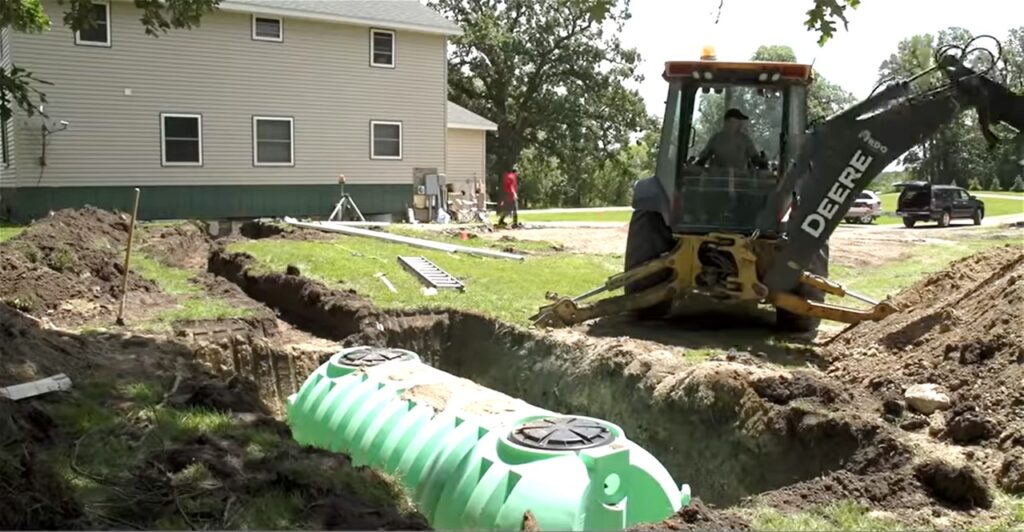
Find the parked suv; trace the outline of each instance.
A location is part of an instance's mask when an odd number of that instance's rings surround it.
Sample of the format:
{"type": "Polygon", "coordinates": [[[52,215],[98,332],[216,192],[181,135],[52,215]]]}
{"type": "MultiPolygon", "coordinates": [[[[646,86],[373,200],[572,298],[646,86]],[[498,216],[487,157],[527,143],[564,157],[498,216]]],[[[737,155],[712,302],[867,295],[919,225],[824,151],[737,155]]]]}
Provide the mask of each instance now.
{"type": "Polygon", "coordinates": [[[980,225],[984,215],[984,203],[970,194],[965,189],[951,185],[935,185],[925,182],[896,183],[896,187],[902,189],[897,202],[897,215],[902,217],[905,226],[910,228],[920,221],[937,221],[940,227],[947,227],[954,219],[972,219],[975,225],[980,225]]]}
{"type": "Polygon", "coordinates": [[[844,218],[848,223],[861,223],[870,224],[881,215],[882,211],[881,204],[881,199],[874,191],[865,190],[860,193],[849,210],[844,218]]]}

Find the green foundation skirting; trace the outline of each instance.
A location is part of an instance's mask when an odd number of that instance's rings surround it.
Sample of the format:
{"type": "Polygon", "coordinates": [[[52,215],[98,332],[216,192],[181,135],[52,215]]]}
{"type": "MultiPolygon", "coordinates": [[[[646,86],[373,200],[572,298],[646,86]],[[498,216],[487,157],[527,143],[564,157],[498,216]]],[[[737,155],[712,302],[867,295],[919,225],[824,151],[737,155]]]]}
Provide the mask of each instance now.
{"type": "MultiPolygon", "coordinates": [[[[139,218],[145,220],[170,219],[219,219],[294,216],[327,217],[341,196],[338,185],[261,185],[239,186],[213,185],[209,186],[141,186],[139,218]]],[[[44,216],[50,211],[87,205],[110,210],[130,211],[134,187],[107,187],[38,187],[0,188],[0,218],[19,223],[25,223],[44,216]]],[[[411,185],[372,185],[348,184],[345,190],[355,201],[363,214],[402,213],[410,203],[413,189],[411,185]]]]}

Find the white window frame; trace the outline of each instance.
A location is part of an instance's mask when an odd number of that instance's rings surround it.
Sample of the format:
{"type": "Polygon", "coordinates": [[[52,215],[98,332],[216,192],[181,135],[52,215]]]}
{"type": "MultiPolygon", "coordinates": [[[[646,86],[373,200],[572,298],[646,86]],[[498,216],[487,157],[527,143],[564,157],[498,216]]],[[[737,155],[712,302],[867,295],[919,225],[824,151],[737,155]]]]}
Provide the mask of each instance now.
{"type": "Polygon", "coordinates": [[[371,159],[376,160],[402,160],[404,152],[404,145],[403,126],[402,122],[398,121],[370,120],[370,151],[371,159]],[[375,155],[375,125],[397,125],[399,134],[398,138],[399,142],[398,156],[375,155]]]}
{"type": "Polygon", "coordinates": [[[294,117],[268,116],[252,116],[253,167],[291,167],[295,165],[295,152],[294,117]],[[289,122],[290,139],[289,151],[290,161],[286,163],[280,162],[258,162],[258,148],[257,123],[262,120],[269,121],[285,121],[289,122]]]}
{"type": "Polygon", "coordinates": [[[370,64],[372,67],[383,68],[389,68],[394,69],[397,62],[397,40],[395,31],[390,30],[370,28],[370,35],[369,49],[370,53],[370,64]],[[376,34],[387,34],[391,36],[391,63],[379,63],[375,62],[374,54],[375,48],[375,38],[376,34]]]}
{"type": "Polygon", "coordinates": [[[258,41],[283,42],[283,18],[281,17],[262,15],[253,14],[251,19],[252,31],[252,39],[258,41]],[[255,20],[259,19],[276,20],[279,25],[279,34],[278,38],[266,37],[258,36],[256,32],[257,25],[255,20]]]}
{"type": "Polygon", "coordinates": [[[75,32],[75,44],[82,46],[111,47],[111,27],[112,25],[110,0],[95,0],[91,3],[94,5],[105,5],[106,23],[106,42],[86,41],[81,40],[80,30],[75,32]]]}
{"type": "Polygon", "coordinates": [[[203,118],[201,114],[185,113],[160,113],[160,137],[161,165],[167,167],[199,167],[203,166],[204,155],[203,152],[203,118]],[[167,162],[165,118],[194,118],[198,120],[198,156],[199,154],[198,162],[167,162]]]}

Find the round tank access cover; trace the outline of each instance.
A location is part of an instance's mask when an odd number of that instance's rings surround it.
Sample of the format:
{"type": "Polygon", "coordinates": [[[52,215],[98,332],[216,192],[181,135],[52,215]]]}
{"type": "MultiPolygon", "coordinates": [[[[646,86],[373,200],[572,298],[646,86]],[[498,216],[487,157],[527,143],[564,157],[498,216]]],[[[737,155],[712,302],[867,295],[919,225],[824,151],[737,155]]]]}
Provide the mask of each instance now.
{"type": "Polygon", "coordinates": [[[596,420],[571,417],[551,417],[525,423],[515,427],[509,436],[509,440],[517,444],[532,448],[546,450],[576,450],[596,447],[612,442],[613,436],[608,426],[596,420]]]}
{"type": "Polygon", "coordinates": [[[378,365],[386,362],[398,360],[409,360],[413,359],[413,355],[407,351],[399,349],[372,347],[366,347],[364,348],[354,349],[341,356],[338,361],[346,365],[354,367],[369,367],[378,365]]]}

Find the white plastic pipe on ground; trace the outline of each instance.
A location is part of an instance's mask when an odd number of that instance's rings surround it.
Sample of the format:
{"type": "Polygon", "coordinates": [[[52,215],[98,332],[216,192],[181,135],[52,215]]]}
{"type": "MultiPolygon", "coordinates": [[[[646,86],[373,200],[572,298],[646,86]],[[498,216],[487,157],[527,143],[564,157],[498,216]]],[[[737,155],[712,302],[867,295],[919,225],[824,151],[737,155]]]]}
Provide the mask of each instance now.
{"type": "Polygon", "coordinates": [[[379,231],[373,231],[331,222],[302,222],[290,217],[285,217],[285,222],[295,226],[356,236],[361,236],[400,243],[423,248],[453,253],[462,253],[495,258],[499,258],[519,261],[524,260],[525,256],[482,248],[476,248],[405,236],[379,231]]]}

